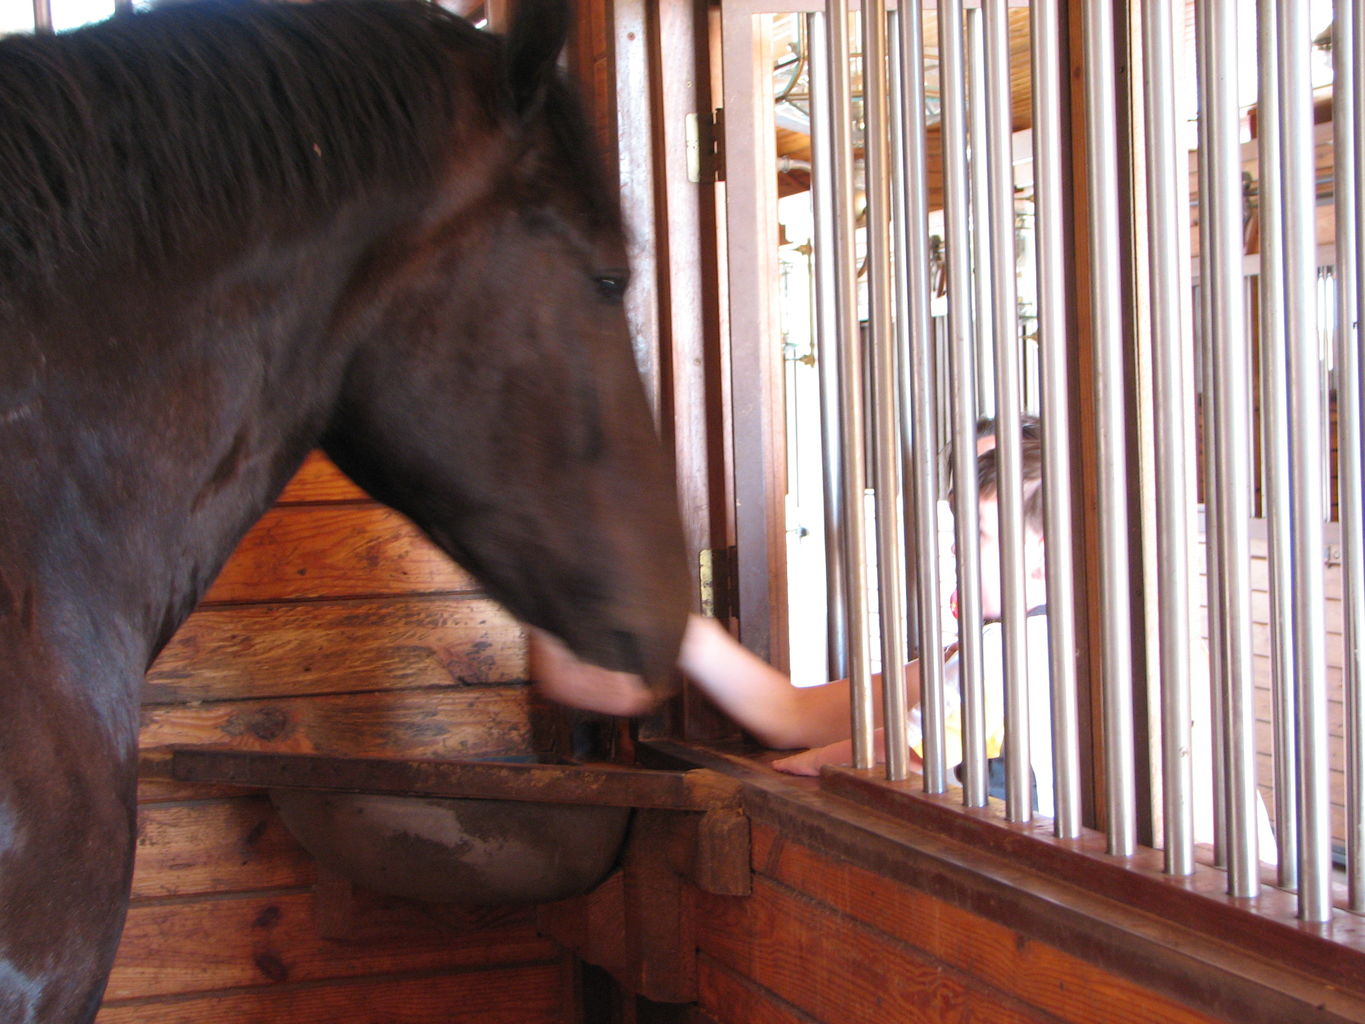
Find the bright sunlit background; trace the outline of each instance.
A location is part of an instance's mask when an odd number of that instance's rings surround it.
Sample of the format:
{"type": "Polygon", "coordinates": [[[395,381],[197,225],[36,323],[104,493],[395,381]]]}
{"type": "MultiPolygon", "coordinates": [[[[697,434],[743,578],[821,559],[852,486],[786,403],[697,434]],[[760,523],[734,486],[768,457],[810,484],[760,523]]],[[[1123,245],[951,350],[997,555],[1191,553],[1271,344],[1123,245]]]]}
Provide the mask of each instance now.
{"type": "MultiPolygon", "coordinates": [[[[104,19],[114,12],[114,0],[50,0],[55,30],[75,28],[87,23],[104,19]]],[[[33,0],[0,0],[0,34],[32,31],[34,25],[33,0]]]]}

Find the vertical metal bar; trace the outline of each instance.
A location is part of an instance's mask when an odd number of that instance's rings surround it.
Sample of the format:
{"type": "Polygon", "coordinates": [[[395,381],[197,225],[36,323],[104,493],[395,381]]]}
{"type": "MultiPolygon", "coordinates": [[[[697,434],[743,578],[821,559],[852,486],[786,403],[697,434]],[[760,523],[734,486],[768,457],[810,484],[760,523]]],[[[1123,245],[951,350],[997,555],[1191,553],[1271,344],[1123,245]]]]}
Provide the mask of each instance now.
{"type": "Polygon", "coordinates": [[[940,0],[938,14],[943,159],[950,368],[952,384],[952,459],[954,484],[960,650],[960,684],[962,689],[963,783],[964,803],[968,806],[985,806],[988,794],[984,728],[984,692],[982,678],[982,628],[978,492],[976,472],[976,363],[971,314],[970,249],[967,203],[968,183],[962,0],[940,0]]]}
{"type": "Polygon", "coordinates": [[[1179,175],[1187,173],[1181,164],[1177,133],[1172,0],[1154,0],[1143,7],[1142,36],[1146,143],[1149,163],[1147,174],[1156,449],[1158,584],[1165,870],[1172,875],[1189,875],[1193,870],[1193,820],[1191,763],[1190,560],[1189,540],[1192,510],[1187,485],[1187,372],[1183,362],[1191,349],[1181,314],[1181,293],[1189,284],[1181,278],[1177,254],[1181,231],[1188,232],[1188,219],[1183,219],[1179,175]]]}
{"type": "MultiPolygon", "coordinates": [[[[1365,301],[1365,211],[1362,207],[1362,199],[1365,195],[1365,48],[1365,14],[1356,2],[1349,39],[1338,38],[1355,69],[1352,85],[1351,117],[1353,125],[1352,163],[1355,195],[1354,210],[1355,221],[1357,321],[1354,325],[1356,345],[1360,344],[1359,306],[1365,301]]],[[[1365,763],[1365,698],[1365,680],[1362,680],[1348,709],[1356,731],[1352,747],[1356,765],[1365,763]]],[[[1347,585],[1357,597],[1365,587],[1365,568],[1357,558],[1343,565],[1348,573],[1347,585]]],[[[1358,403],[1365,388],[1365,370],[1358,366],[1348,379],[1343,368],[1338,380],[1356,391],[1358,403]]],[[[1365,643],[1365,635],[1354,633],[1347,656],[1358,661],[1365,643]]],[[[1351,443],[1360,444],[1365,427],[1358,424],[1356,433],[1348,437],[1339,429],[1339,438],[1345,438],[1351,443]]],[[[1352,893],[1351,909],[1361,909],[1352,893]]],[[[1365,791],[1365,780],[1361,781],[1361,789],[1365,791]]],[[[1365,807],[1360,812],[1365,818],[1365,807]]]]}
{"type": "Polygon", "coordinates": [[[846,511],[840,483],[842,449],[838,427],[839,383],[837,368],[839,313],[837,294],[836,202],[832,146],[831,76],[825,15],[821,11],[807,14],[812,163],[811,185],[814,229],[814,277],[818,387],[820,398],[827,630],[827,672],[830,680],[848,677],[848,634],[843,547],[839,540],[846,511]]]}
{"type": "Polygon", "coordinates": [[[1074,838],[1082,833],[1076,667],[1075,609],[1071,498],[1069,464],[1071,450],[1069,420],[1071,393],[1067,375],[1066,282],[1062,186],[1062,129],[1060,23],[1057,0],[1036,0],[1031,9],[1034,171],[1036,210],[1039,337],[1041,346],[1047,587],[1053,731],[1055,832],[1061,838],[1074,838]]]}
{"type": "Polygon", "coordinates": [[[1109,853],[1126,856],[1133,852],[1136,839],[1136,814],[1131,653],[1128,572],[1126,450],[1125,440],[1121,284],[1119,263],[1118,182],[1112,12],[1108,0],[1087,0],[1083,12],[1087,154],[1091,187],[1090,218],[1092,325],[1094,335],[1099,479],[1100,560],[1103,619],[1103,717],[1109,853]]]}
{"type": "Polygon", "coordinates": [[[875,764],[873,694],[867,644],[865,537],[862,500],[865,466],[862,357],[857,298],[855,231],[855,200],[848,28],[849,0],[829,0],[826,25],[831,67],[831,96],[836,248],[840,395],[840,429],[843,440],[842,491],[846,513],[842,538],[845,569],[852,730],[855,768],[868,770],[875,764]]]}
{"type": "Polygon", "coordinates": [[[928,226],[928,166],[924,101],[924,4],[919,0],[902,0],[895,22],[900,49],[897,71],[901,103],[898,187],[900,191],[900,221],[897,237],[902,291],[898,305],[897,325],[901,351],[901,396],[906,406],[901,410],[901,471],[905,501],[905,522],[912,526],[913,537],[906,537],[915,554],[920,643],[920,723],[925,793],[941,793],[947,790],[943,704],[943,623],[939,606],[938,493],[936,482],[934,335],[930,306],[930,233],[928,226]]]}
{"type": "Polygon", "coordinates": [[[904,129],[903,60],[899,30],[901,10],[888,12],[887,57],[889,140],[888,156],[891,203],[892,264],[889,269],[893,294],[894,360],[897,434],[895,444],[900,486],[898,516],[902,562],[903,609],[907,657],[914,658],[923,645],[919,632],[919,589],[917,552],[915,546],[916,526],[912,490],[914,436],[911,408],[909,361],[910,336],[909,309],[910,273],[906,265],[908,238],[907,217],[905,208],[906,178],[904,129]]]}
{"type": "Polygon", "coordinates": [[[906,660],[904,597],[904,549],[902,545],[898,400],[896,390],[898,381],[892,311],[890,227],[891,211],[887,69],[888,34],[886,0],[863,0],[862,12],[866,219],[869,325],[873,375],[874,469],[884,728],[888,779],[900,781],[908,777],[907,706],[903,667],[906,660]]]}
{"type": "Polygon", "coordinates": [[[996,416],[996,455],[999,466],[997,504],[1004,645],[1006,738],[1006,815],[1010,821],[1025,822],[1032,817],[1032,786],[1028,664],[1025,635],[1026,615],[1022,480],[1020,363],[1014,235],[1013,150],[1010,86],[1008,9],[1005,0],[987,0],[985,8],[985,68],[990,180],[989,210],[981,212],[989,218],[991,241],[990,270],[994,303],[994,332],[996,416]]]}
{"type": "MultiPolygon", "coordinates": [[[[993,341],[997,302],[993,293],[991,220],[990,123],[987,111],[987,99],[984,13],[979,5],[965,10],[965,43],[966,47],[969,204],[972,249],[971,260],[974,305],[971,313],[978,365],[985,363],[978,371],[976,386],[978,416],[994,419],[996,414],[994,358],[989,345],[993,341]]],[[[983,572],[994,571],[994,566],[983,566],[983,572]]]]}
{"type": "Polygon", "coordinates": [[[1252,675],[1249,559],[1250,446],[1239,442],[1249,428],[1249,364],[1243,291],[1242,196],[1238,135],[1239,113],[1236,94],[1237,26],[1234,0],[1212,0],[1200,6],[1199,16],[1208,19],[1205,37],[1210,51],[1200,63],[1201,157],[1209,163],[1209,194],[1201,206],[1203,282],[1210,291],[1210,331],[1214,356],[1215,428],[1220,473],[1217,516],[1210,526],[1218,535],[1223,587],[1222,631],[1223,675],[1218,681],[1223,697],[1227,804],[1228,892],[1237,897],[1252,897],[1259,891],[1256,815],[1253,679],[1252,675]]]}
{"type": "Polygon", "coordinates": [[[1284,217],[1285,316],[1288,339],[1292,485],[1294,609],[1297,748],[1299,752],[1300,858],[1299,917],[1310,922],[1326,921],[1331,915],[1331,881],[1323,582],[1322,440],[1319,434],[1321,402],[1313,297],[1315,270],[1313,122],[1309,61],[1311,43],[1306,8],[1299,4],[1279,4],[1278,11],[1284,217]]]}
{"type": "Polygon", "coordinates": [[[1260,232],[1259,314],[1261,349],[1261,403],[1263,466],[1263,513],[1268,529],[1269,594],[1274,782],[1278,884],[1288,890],[1298,885],[1298,838],[1293,683],[1294,675],[1290,487],[1287,358],[1284,311],[1280,101],[1277,81],[1278,45],[1275,24],[1275,0],[1258,0],[1258,145],[1260,232]]]}
{"type": "Polygon", "coordinates": [[[946,788],[943,661],[939,654],[943,647],[939,584],[935,425],[934,344],[930,303],[923,15],[923,0],[902,0],[898,14],[902,107],[901,143],[903,232],[899,235],[907,297],[898,317],[905,330],[902,393],[908,398],[912,443],[903,447],[906,492],[912,507],[905,518],[914,525],[919,612],[923,774],[925,792],[942,793],[946,788]]]}
{"type": "Polygon", "coordinates": [[[893,291],[898,435],[897,439],[901,484],[901,515],[907,655],[914,659],[924,644],[920,633],[918,562],[915,541],[917,531],[913,498],[913,464],[914,436],[910,389],[912,385],[909,370],[910,348],[910,270],[907,265],[909,238],[905,202],[906,194],[904,64],[899,24],[903,12],[899,6],[888,14],[888,39],[889,149],[893,261],[891,277],[893,291]]]}
{"type": "Polygon", "coordinates": [[[51,33],[54,27],[51,0],[33,0],[34,24],[36,33],[51,33]]]}
{"type": "MultiPolygon", "coordinates": [[[[973,385],[977,402],[977,424],[989,417],[995,427],[994,357],[989,345],[993,337],[996,306],[990,269],[992,242],[990,227],[990,151],[985,78],[985,47],[983,13],[978,5],[965,8],[965,25],[969,194],[968,201],[972,250],[970,256],[973,305],[971,312],[972,330],[977,369],[973,385]]],[[[985,551],[981,551],[982,597],[984,601],[986,578],[1001,571],[998,545],[990,562],[985,551]]],[[[1004,679],[986,675],[987,656],[983,647],[983,695],[1003,684],[1004,679]]],[[[981,443],[979,432],[973,435],[973,469],[979,468],[981,443]]],[[[983,738],[985,756],[990,757],[988,723],[983,738]]],[[[983,696],[982,708],[990,708],[991,696],[983,696]]],[[[980,494],[972,509],[980,510],[980,494]]],[[[985,623],[986,610],[983,604],[982,618],[985,623]]]]}
{"type": "Polygon", "coordinates": [[[1365,704],[1360,693],[1365,670],[1365,519],[1362,509],[1362,449],[1351,440],[1361,437],[1360,359],[1357,212],[1356,168],[1348,157],[1357,153],[1359,127],[1351,117],[1359,69],[1350,51],[1360,13],[1357,0],[1336,0],[1333,45],[1333,119],[1335,162],[1337,401],[1339,517],[1342,541],[1345,727],[1347,752],[1347,874],[1350,906],[1355,911],[1365,910],[1365,765],[1362,761],[1362,746],[1365,742],[1365,704]]]}
{"type": "MultiPolygon", "coordinates": [[[[1201,240],[1199,306],[1198,357],[1202,372],[1201,406],[1203,458],[1204,520],[1209,677],[1199,684],[1207,689],[1211,713],[1209,723],[1213,784],[1212,789],[1215,845],[1213,862],[1220,866],[1226,866],[1227,824],[1223,753],[1225,745],[1222,688],[1213,682],[1223,677],[1223,628],[1224,582],[1218,531],[1213,527],[1221,500],[1219,438],[1215,428],[1217,405],[1212,338],[1211,288],[1205,271],[1209,244],[1204,239],[1209,227],[1209,197],[1213,187],[1209,163],[1202,155],[1198,161],[1199,229],[1201,240]]],[[[1199,77],[1206,77],[1204,65],[1212,49],[1207,39],[1208,17],[1196,16],[1196,52],[1199,77]]]]}

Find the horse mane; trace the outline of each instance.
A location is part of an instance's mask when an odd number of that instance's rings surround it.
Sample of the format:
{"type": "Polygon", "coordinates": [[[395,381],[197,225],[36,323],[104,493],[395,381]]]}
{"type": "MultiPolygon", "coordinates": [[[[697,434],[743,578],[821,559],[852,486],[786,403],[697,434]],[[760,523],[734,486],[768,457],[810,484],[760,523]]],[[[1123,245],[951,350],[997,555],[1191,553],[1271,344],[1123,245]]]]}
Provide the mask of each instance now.
{"type": "Polygon", "coordinates": [[[429,3],[331,0],[307,4],[210,0],[165,6],[57,36],[14,36],[0,44],[0,284],[35,283],[84,266],[130,260],[162,265],[175,253],[300,224],[367,188],[426,183],[451,145],[457,117],[495,120],[500,103],[496,39],[429,3]]]}

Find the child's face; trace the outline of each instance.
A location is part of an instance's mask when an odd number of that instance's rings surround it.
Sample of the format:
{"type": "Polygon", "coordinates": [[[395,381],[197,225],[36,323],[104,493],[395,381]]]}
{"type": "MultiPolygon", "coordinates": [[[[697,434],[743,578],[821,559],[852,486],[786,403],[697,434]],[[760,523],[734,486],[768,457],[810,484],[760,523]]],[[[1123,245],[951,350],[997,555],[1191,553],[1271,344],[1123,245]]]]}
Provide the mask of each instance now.
{"type": "MultiPolygon", "coordinates": [[[[980,549],[982,613],[986,622],[997,620],[1003,615],[1003,594],[998,507],[995,497],[981,499],[979,539],[980,549]]],[[[1024,538],[1025,584],[1025,606],[1030,609],[1046,602],[1046,593],[1042,536],[1026,528],[1024,538]]]]}
{"type": "Polygon", "coordinates": [[[992,497],[980,501],[980,528],[979,532],[981,575],[982,614],[985,621],[992,621],[1001,618],[1003,605],[1003,589],[1000,558],[999,518],[997,501],[992,497]]]}

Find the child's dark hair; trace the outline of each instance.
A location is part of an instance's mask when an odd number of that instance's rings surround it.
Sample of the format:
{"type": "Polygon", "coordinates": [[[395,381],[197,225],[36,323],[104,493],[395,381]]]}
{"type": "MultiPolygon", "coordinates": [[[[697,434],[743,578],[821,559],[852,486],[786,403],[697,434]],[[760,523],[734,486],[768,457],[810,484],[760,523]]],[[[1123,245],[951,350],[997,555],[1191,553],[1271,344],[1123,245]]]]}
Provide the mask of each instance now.
{"type": "MultiPolygon", "coordinates": [[[[1026,530],[1042,535],[1044,531],[1044,505],[1042,484],[1043,466],[1043,444],[1039,434],[1026,432],[1020,439],[1022,490],[1022,518],[1026,530]]],[[[998,447],[993,447],[978,457],[977,465],[979,501],[998,498],[999,472],[998,447]]]]}
{"type": "MultiPolygon", "coordinates": [[[[1042,435],[1041,419],[1037,416],[1030,414],[1023,414],[1020,418],[1020,427],[1022,438],[1041,441],[1042,435]]],[[[977,420],[976,433],[978,440],[995,434],[995,419],[991,417],[982,417],[977,420]]]]}

